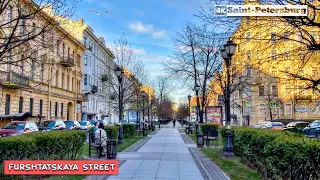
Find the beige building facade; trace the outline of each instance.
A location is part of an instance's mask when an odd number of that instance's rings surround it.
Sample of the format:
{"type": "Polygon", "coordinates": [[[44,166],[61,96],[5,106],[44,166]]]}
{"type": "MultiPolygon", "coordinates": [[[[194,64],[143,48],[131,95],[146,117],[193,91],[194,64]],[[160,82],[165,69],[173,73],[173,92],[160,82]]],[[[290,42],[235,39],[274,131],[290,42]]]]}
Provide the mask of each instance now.
{"type": "MultiPolygon", "coordinates": [[[[2,64],[0,67],[1,76],[0,74],[0,114],[5,120],[7,116],[11,119],[20,119],[15,116],[9,116],[20,113],[31,113],[26,117],[36,120],[39,115],[42,120],[80,120],[81,116],[81,103],[83,99],[81,87],[82,69],[82,54],[85,48],[80,42],[73,37],[46,14],[43,12],[37,14],[35,17],[24,21],[25,22],[17,27],[21,30],[14,34],[15,38],[30,37],[30,33],[40,33],[31,40],[27,41],[12,49],[6,56],[1,59],[2,64]]],[[[4,22],[15,18],[15,6],[11,10],[7,9],[4,16],[0,16],[0,21],[4,22]]],[[[8,27],[0,30],[1,41],[5,41],[11,33],[12,28],[8,27]]]]}

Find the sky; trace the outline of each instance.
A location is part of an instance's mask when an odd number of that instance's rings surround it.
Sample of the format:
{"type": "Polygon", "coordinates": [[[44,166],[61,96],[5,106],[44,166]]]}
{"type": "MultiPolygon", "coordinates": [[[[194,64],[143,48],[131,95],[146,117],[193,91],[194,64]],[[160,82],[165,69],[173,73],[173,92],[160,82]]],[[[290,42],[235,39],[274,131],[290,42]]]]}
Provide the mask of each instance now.
{"type": "MultiPolygon", "coordinates": [[[[165,73],[161,62],[172,54],[173,50],[173,39],[178,31],[188,22],[199,22],[200,20],[193,15],[197,14],[200,10],[202,6],[207,6],[208,0],[82,0],[78,5],[77,10],[73,18],[77,19],[81,17],[84,19],[84,23],[88,24],[92,28],[97,36],[103,36],[108,44],[112,43],[124,34],[131,45],[135,53],[143,62],[147,71],[149,72],[152,78],[165,73]]],[[[187,90],[182,91],[180,87],[180,91],[174,92],[173,97],[175,101],[179,101],[183,99],[187,90]]]]}

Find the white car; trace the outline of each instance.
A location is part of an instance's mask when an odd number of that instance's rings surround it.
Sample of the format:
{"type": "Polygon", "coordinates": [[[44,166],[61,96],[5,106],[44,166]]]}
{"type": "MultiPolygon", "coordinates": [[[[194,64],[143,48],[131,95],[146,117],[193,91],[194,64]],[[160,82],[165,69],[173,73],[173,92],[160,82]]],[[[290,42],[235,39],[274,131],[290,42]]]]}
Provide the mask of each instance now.
{"type": "Polygon", "coordinates": [[[89,121],[80,121],[80,130],[85,130],[89,131],[90,128],[93,127],[89,121]]]}

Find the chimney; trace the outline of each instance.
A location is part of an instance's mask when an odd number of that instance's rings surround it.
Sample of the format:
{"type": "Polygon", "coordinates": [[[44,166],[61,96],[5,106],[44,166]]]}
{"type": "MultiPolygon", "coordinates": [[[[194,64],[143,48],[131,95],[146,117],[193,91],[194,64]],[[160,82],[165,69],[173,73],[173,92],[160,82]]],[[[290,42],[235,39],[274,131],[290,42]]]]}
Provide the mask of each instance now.
{"type": "Polygon", "coordinates": [[[82,26],[83,24],[83,18],[79,18],[79,22],[82,26]]]}

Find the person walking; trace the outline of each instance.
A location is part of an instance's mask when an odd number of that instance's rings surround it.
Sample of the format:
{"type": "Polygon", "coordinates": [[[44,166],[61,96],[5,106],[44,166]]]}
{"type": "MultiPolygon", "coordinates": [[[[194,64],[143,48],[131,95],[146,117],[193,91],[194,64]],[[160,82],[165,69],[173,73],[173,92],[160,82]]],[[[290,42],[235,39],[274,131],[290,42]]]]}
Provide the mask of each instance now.
{"type": "Polygon", "coordinates": [[[173,123],[174,128],[175,127],[176,121],[174,118],[173,123]]]}
{"type": "Polygon", "coordinates": [[[100,144],[101,144],[102,150],[101,155],[104,157],[105,156],[107,152],[107,148],[106,147],[108,138],[107,137],[106,130],[105,132],[103,123],[99,123],[98,128],[95,132],[95,143],[100,144]]]}

